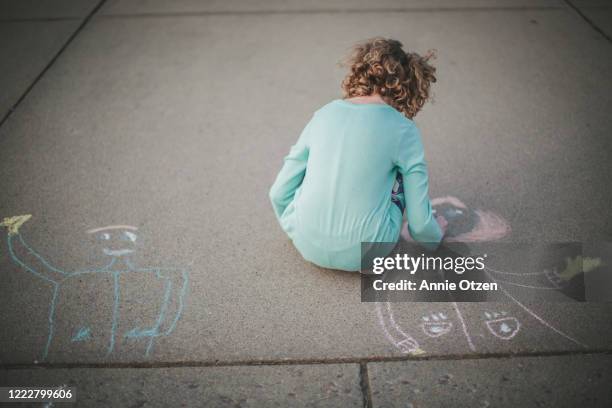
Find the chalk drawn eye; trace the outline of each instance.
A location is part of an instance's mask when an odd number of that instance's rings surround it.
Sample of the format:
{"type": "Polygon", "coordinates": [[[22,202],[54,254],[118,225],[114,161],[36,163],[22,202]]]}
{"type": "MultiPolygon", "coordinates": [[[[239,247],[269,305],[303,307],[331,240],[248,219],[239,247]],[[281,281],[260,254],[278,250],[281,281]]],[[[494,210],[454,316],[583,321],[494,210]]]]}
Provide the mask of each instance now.
{"type": "Polygon", "coordinates": [[[444,313],[440,312],[441,313],[433,313],[427,316],[423,316],[422,319],[423,321],[421,325],[423,331],[427,336],[432,337],[438,337],[446,334],[451,331],[453,325],[452,324],[444,313]]]}
{"type": "Polygon", "coordinates": [[[124,233],[124,237],[127,241],[128,240],[132,242],[135,242],[137,238],[137,235],[129,231],[125,231],[124,233]]]}
{"type": "Polygon", "coordinates": [[[109,233],[104,233],[99,236],[99,239],[104,240],[110,240],[111,237],[109,233]]]}

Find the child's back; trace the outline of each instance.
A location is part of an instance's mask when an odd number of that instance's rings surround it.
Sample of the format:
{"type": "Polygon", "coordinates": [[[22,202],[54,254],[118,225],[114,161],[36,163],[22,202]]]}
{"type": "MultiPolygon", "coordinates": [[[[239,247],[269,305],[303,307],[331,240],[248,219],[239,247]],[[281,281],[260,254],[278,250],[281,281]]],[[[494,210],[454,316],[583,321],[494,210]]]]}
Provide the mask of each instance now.
{"type": "Polygon", "coordinates": [[[420,135],[414,123],[393,107],[384,103],[356,104],[340,98],[319,109],[304,129],[297,143],[292,147],[283,167],[270,191],[270,197],[276,214],[282,226],[304,258],[318,265],[335,269],[360,270],[361,242],[397,242],[402,225],[403,205],[392,201],[391,193],[399,173],[403,177],[405,202],[410,231],[417,241],[438,245],[442,235],[432,213],[428,195],[428,178],[420,135]]]}

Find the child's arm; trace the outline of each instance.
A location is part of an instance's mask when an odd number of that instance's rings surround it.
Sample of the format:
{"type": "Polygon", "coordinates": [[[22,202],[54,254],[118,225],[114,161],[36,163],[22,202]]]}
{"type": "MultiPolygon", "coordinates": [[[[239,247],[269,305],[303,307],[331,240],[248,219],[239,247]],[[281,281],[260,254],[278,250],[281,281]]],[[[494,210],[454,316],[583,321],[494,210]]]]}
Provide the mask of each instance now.
{"type": "Polygon", "coordinates": [[[286,208],[293,199],[297,188],[301,185],[306,169],[309,152],[307,140],[311,121],[309,122],[302,132],[296,144],[291,147],[289,154],[285,157],[283,166],[270,190],[269,195],[276,216],[279,220],[286,208]]]}
{"type": "Polygon", "coordinates": [[[396,164],[403,177],[404,192],[406,204],[406,209],[409,231],[413,239],[419,242],[429,249],[436,249],[442,239],[443,233],[439,224],[433,214],[428,193],[428,174],[427,167],[424,157],[424,152],[419,131],[415,125],[402,134],[399,145],[398,158],[396,164]]]}

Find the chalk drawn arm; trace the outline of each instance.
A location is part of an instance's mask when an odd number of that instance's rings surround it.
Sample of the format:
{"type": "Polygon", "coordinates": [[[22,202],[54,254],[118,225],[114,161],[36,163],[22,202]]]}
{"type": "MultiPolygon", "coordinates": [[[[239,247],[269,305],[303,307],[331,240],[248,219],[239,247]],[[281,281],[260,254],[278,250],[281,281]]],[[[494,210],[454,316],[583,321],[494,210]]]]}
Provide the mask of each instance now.
{"type": "Polygon", "coordinates": [[[9,217],[0,222],[0,226],[7,227],[8,233],[8,250],[10,255],[14,262],[31,273],[49,282],[56,283],[64,278],[67,274],[63,271],[50,265],[46,260],[32,249],[25,241],[19,232],[19,228],[27,221],[31,218],[31,215],[21,215],[19,216],[9,217]]]}
{"type": "Polygon", "coordinates": [[[276,217],[280,221],[282,215],[287,207],[293,200],[297,189],[301,186],[306,170],[309,153],[308,141],[307,140],[311,121],[306,126],[302,132],[296,144],[292,146],[289,153],[284,159],[284,164],[270,190],[269,195],[276,217]]]}
{"type": "Polygon", "coordinates": [[[424,151],[419,132],[416,126],[411,126],[406,133],[401,135],[398,150],[398,156],[395,163],[403,178],[406,213],[409,232],[413,239],[429,249],[435,249],[442,239],[443,235],[438,223],[434,217],[428,191],[429,187],[428,172],[424,156],[424,151]]]}

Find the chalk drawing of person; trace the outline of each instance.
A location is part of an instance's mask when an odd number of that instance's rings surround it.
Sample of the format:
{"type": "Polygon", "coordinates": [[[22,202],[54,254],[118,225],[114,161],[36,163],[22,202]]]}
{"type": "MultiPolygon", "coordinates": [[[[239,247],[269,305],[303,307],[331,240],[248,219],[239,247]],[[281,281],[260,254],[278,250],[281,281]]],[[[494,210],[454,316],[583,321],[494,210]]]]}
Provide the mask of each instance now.
{"type": "MultiPolygon", "coordinates": [[[[432,206],[435,214],[444,217],[448,223],[446,242],[491,242],[507,236],[511,231],[509,223],[502,217],[490,211],[470,208],[457,198],[449,196],[432,199],[432,206]]],[[[544,272],[522,274],[511,272],[498,271],[487,266],[484,273],[493,281],[501,284],[500,290],[518,312],[564,339],[584,348],[588,348],[587,345],[557,328],[516,299],[503,285],[516,285],[531,289],[545,289],[556,290],[560,285],[561,278],[551,278],[550,273],[546,273],[546,277],[555,284],[545,287],[538,287],[511,282],[510,279],[515,276],[523,280],[533,275],[544,275],[544,272]],[[505,280],[499,279],[501,275],[505,280]]],[[[376,302],[376,308],[379,324],[386,338],[402,353],[416,355],[426,353],[418,338],[418,330],[405,330],[396,318],[394,308],[390,302],[376,302]]],[[[477,350],[459,302],[451,302],[456,324],[452,324],[444,313],[443,320],[439,314],[433,313],[420,324],[423,332],[429,338],[441,336],[451,331],[454,327],[463,332],[467,345],[472,352],[477,350]]],[[[521,324],[517,318],[505,312],[485,312],[484,325],[494,337],[501,340],[511,340],[520,332],[521,324]]],[[[574,270],[587,271],[601,266],[601,261],[596,258],[567,260],[567,266],[559,276],[565,276],[567,280],[576,274],[574,270]]],[[[413,241],[405,225],[400,235],[409,242],[413,241]]]]}
{"type": "Polygon", "coordinates": [[[63,353],[85,352],[89,355],[100,356],[109,356],[123,345],[127,349],[143,350],[146,357],[150,354],[157,339],[173,332],[182,313],[188,282],[187,270],[179,268],[137,268],[129,258],[135,252],[138,239],[137,228],[129,225],[118,225],[92,229],[86,232],[96,236],[102,244],[101,251],[110,261],[101,268],[69,272],[52,265],[28,245],[18,230],[32,215],[21,215],[4,219],[0,224],[8,229],[7,239],[9,255],[16,264],[33,275],[49,283],[53,290],[48,315],[48,333],[41,360],[46,359],[50,352],[63,353]]]}
{"type": "MultiPolygon", "coordinates": [[[[501,217],[489,211],[471,209],[460,200],[451,196],[432,199],[432,205],[434,213],[444,217],[448,223],[445,241],[450,242],[469,242],[490,241],[505,237],[511,230],[509,224],[501,217]]],[[[421,346],[419,341],[400,326],[395,319],[393,307],[390,302],[375,303],[379,323],[387,339],[399,349],[402,353],[416,355],[425,353],[421,346]]],[[[438,315],[432,313],[432,318],[421,323],[421,327],[426,336],[430,338],[443,336],[451,331],[454,327],[451,321],[444,314],[444,319],[440,319],[438,315]],[[438,316],[438,320],[433,320],[433,315],[438,316]]],[[[406,225],[403,226],[401,235],[406,241],[413,242],[406,225]]],[[[453,308],[462,327],[466,327],[462,316],[454,301],[453,308]]],[[[469,339],[469,345],[472,350],[473,346],[469,339]]]]}

